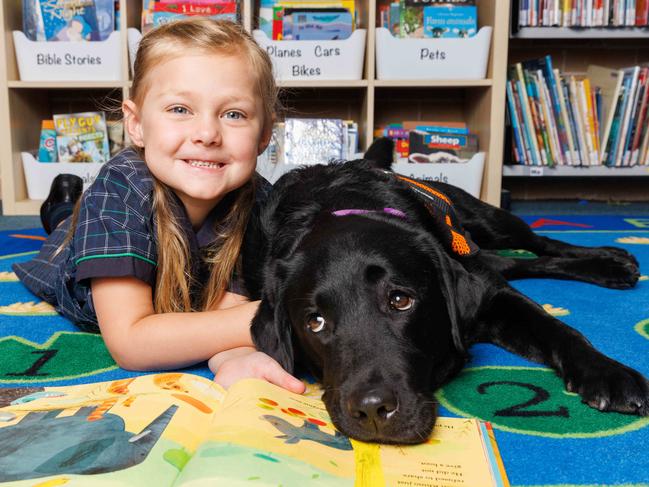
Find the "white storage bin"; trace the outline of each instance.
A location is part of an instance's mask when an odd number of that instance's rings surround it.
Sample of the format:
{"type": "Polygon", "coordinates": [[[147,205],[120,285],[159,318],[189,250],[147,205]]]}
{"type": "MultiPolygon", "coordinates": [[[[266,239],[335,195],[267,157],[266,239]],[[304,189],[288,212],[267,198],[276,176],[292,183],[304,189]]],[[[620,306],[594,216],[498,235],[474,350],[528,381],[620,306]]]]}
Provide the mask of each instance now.
{"type": "Polygon", "coordinates": [[[362,78],[365,47],[366,29],[356,29],[349,38],[342,40],[321,41],[307,40],[295,40],[277,41],[269,39],[262,30],[253,30],[253,36],[257,43],[267,51],[273,62],[276,79],[285,81],[296,80],[304,81],[313,80],[358,80],[362,78]]]}
{"type": "MultiPolygon", "coordinates": [[[[415,163],[401,162],[397,162],[392,165],[392,170],[405,176],[424,180],[437,181],[450,184],[461,188],[478,198],[480,197],[481,185],[485,159],[485,152],[479,152],[468,161],[464,163],[415,163]]],[[[274,184],[283,174],[301,166],[289,164],[270,164],[263,155],[258,158],[257,171],[270,182],[274,184]]],[[[362,158],[364,154],[358,153],[355,158],[362,158]]]]}
{"type": "Polygon", "coordinates": [[[481,27],[475,36],[467,38],[427,38],[423,39],[403,38],[395,38],[387,28],[376,28],[376,63],[377,79],[384,80],[423,79],[429,80],[448,79],[484,79],[486,76],[492,31],[492,27],[481,27]]]}
{"type": "Polygon", "coordinates": [[[464,163],[420,163],[398,162],[392,165],[392,170],[405,176],[425,180],[447,183],[458,187],[466,191],[478,199],[480,197],[481,185],[485,160],[485,152],[478,152],[470,160],[464,163]]]}
{"type": "Polygon", "coordinates": [[[13,36],[20,79],[24,81],[118,81],[122,79],[121,44],[119,31],[115,31],[104,41],[70,41],[52,42],[34,41],[30,40],[20,31],[13,31],[13,36]]]}
{"type": "Polygon", "coordinates": [[[29,199],[38,200],[44,200],[49,193],[50,187],[53,180],[57,175],[66,173],[80,176],[84,182],[84,190],[93,182],[104,163],[44,163],[37,161],[31,153],[23,152],[21,154],[29,199]]]}
{"type": "Polygon", "coordinates": [[[132,74],[134,69],[134,64],[137,52],[138,47],[143,35],[138,29],[134,28],[127,28],[127,39],[129,58],[129,63],[132,74]]]}

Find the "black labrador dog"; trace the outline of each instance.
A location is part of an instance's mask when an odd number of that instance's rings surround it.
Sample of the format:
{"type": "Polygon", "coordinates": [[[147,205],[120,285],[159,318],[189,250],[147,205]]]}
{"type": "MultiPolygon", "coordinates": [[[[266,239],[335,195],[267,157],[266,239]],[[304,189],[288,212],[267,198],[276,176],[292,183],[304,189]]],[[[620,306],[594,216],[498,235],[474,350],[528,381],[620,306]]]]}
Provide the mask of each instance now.
{"type": "Polygon", "coordinates": [[[626,250],[610,247],[590,248],[575,246],[535,234],[523,221],[508,212],[482,202],[462,190],[447,184],[412,180],[388,171],[392,162],[392,142],[378,138],[362,160],[296,169],[279,179],[261,216],[261,227],[267,241],[263,277],[247,279],[251,292],[259,291],[262,301],[251,326],[254,344],[292,373],[297,362],[306,365],[324,387],[324,402],[336,427],[348,436],[365,441],[406,444],[426,441],[436,420],[433,391],[456,375],[467,361],[467,349],[476,342],[490,342],[531,360],[549,365],[562,377],[568,390],[578,392],[585,403],[600,410],[649,415],[649,383],[641,374],[598,352],[581,334],[544,311],[542,307],[509,286],[507,279],[542,277],[578,280],[616,289],[633,288],[639,277],[638,262],[626,250]],[[531,250],[538,258],[517,260],[498,255],[498,248],[531,250]]]}

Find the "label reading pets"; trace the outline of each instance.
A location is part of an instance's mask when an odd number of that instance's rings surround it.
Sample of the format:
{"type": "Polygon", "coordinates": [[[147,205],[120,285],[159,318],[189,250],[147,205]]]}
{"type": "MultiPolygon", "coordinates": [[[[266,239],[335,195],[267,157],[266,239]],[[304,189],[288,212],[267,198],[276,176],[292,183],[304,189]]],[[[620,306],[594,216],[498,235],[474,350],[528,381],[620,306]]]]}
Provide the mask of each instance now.
{"type": "Polygon", "coordinates": [[[427,60],[434,61],[439,60],[437,61],[442,61],[446,60],[447,56],[444,50],[437,49],[433,49],[426,47],[419,49],[419,60],[422,61],[427,60]]]}
{"type": "Polygon", "coordinates": [[[102,65],[102,60],[100,56],[84,55],[80,56],[69,53],[65,53],[63,56],[53,53],[36,53],[36,64],[40,66],[83,66],[102,65]]]}

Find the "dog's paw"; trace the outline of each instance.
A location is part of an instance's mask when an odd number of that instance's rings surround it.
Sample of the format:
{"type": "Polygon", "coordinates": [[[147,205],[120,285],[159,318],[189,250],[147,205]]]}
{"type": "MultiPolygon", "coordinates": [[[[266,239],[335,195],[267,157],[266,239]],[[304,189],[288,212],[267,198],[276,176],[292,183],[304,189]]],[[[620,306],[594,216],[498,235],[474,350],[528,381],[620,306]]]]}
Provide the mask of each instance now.
{"type": "Polygon", "coordinates": [[[568,268],[581,278],[581,280],[605,287],[615,289],[628,289],[634,287],[640,278],[639,268],[633,260],[626,257],[619,257],[611,255],[599,255],[584,259],[579,260],[570,264],[568,268]]]}
{"type": "Polygon", "coordinates": [[[639,268],[639,264],[636,258],[633,254],[622,248],[609,246],[604,246],[596,248],[603,253],[608,254],[608,256],[630,261],[634,266],[639,268]]]}
{"type": "Polygon", "coordinates": [[[608,411],[645,416],[649,415],[649,382],[638,372],[613,360],[604,357],[593,361],[587,362],[571,371],[564,371],[564,380],[568,391],[578,393],[581,397],[583,402],[600,411],[608,411]]]}
{"type": "Polygon", "coordinates": [[[637,283],[640,277],[639,269],[636,263],[630,259],[617,257],[615,258],[609,258],[601,259],[599,268],[601,275],[603,286],[615,289],[626,289],[634,287],[637,283]]]}

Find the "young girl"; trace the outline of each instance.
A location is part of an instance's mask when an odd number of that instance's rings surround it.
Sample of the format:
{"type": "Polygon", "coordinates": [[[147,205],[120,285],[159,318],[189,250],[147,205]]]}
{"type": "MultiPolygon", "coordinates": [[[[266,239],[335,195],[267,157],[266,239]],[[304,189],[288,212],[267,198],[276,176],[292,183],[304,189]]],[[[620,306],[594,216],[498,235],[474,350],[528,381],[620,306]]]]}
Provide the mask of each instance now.
{"type": "Polygon", "coordinates": [[[104,165],[91,187],[82,195],[75,213],[56,227],[62,211],[47,198],[43,216],[54,230],[36,259],[13,268],[27,287],[85,330],[100,331],[113,358],[121,367],[133,370],[175,369],[208,360],[216,381],[226,386],[243,377],[259,377],[296,392],[303,392],[303,384],[283,370],[272,358],[254,349],[248,328],[259,304],[248,300],[233,276],[249,218],[267,188],[255,192],[262,180],[255,173],[256,159],[270,141],[277,92],[269,57],[238,24],[200,18],[163,25],[144,36],[138,48],[130,99],[123,103],[125,128],[133,145],[104,165]]]}

